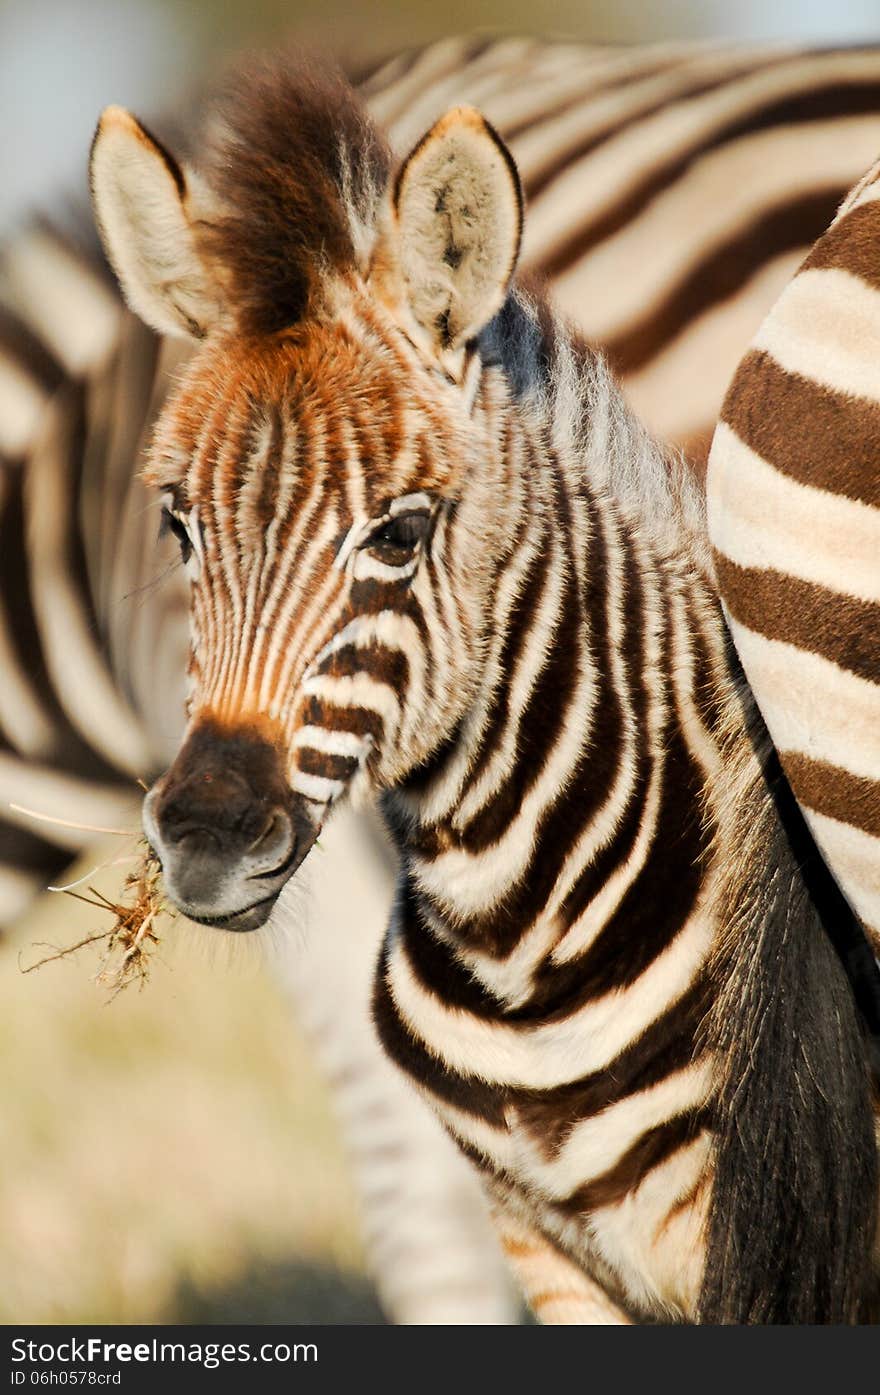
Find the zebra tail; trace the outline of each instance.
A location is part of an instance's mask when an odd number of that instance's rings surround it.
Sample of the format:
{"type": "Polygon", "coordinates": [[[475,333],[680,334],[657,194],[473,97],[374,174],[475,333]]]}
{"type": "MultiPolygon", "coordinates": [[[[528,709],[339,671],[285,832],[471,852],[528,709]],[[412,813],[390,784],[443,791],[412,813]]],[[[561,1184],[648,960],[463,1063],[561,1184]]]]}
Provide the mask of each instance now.
{"type": "Polygon", "coordinates": [[[735,775],[742,797],[730,799],[741,857],[730,871],[723,891],[726,933],[715,967],[724,986],[706,1025],[708,1037],[726,1065],[720,1097],[716,1168],[699,1313],[701,1323],[834,1324],[878,1320],[878,1279],[874,1249],[877,1226],[878,1157],[874,1118],[876,1079],[872,1082],[868,1035],[841,960],[822,921],[814,880],[799,865],[805,842],[788,820],[784,792],[766,799],[772,767],[752,761],[735,775]],[[762,879],[747,871],[762,866],[768,870],[762,879]]]}

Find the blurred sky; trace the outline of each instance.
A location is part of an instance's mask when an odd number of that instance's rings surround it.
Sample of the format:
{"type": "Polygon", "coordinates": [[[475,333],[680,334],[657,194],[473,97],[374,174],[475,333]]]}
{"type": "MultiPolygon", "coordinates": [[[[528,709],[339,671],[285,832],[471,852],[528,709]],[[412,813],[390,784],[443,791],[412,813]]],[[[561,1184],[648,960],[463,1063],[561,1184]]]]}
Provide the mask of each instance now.
{"type": "Polygon", "coordinates": [[[350,0],[0,0],[0,232],[23,210],[52,201],[61,187],[81,188],[89,139],[100,107],[115,100],[146,115],[173,102],[176,93],[226,51],[280,34],[297,34],[359,57],[372,57],[440,35],[478,29],[564,35],[600,40],[629,40],[679,37],[800,38],[833,43],[880,37],[880,10],[873,0],[711,0],[499,0],[375,0],[360,4],[350,0]]]}

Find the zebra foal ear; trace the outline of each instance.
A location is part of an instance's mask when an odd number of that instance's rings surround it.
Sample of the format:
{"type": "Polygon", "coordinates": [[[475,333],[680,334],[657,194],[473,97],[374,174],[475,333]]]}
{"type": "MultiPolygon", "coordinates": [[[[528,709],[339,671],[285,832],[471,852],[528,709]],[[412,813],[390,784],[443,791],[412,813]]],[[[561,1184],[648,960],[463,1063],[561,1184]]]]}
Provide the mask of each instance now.
{"type": "Polygon", "coordinates": [[[162,333],[199,339],[219,316],[219,300],[195,243],[192,182],[167,150],[126,110],[112,105],[103,112],[93,141],[90,159],[90,180],[95,216],[105,250],[131,308],[150,326],[162,333]]]}
{"type": "Polygon", "coordinates": [[[394,186],[392,204],[391,252],[410,312],[438,351],[457,349],[476,335],[502,307],[515,269],[521,241],[523,204],[520,182],[512,157],[496,132],[475,108],[461,107],[449,111],[419,142],[402,165],[394,186]]]}

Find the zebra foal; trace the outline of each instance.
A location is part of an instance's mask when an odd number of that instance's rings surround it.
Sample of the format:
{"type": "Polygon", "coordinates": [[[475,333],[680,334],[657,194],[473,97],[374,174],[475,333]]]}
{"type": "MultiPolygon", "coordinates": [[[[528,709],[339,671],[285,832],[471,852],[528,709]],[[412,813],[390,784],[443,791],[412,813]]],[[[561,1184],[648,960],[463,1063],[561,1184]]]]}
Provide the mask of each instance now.
{"type": "Polygon", "coordinates": [[[189,568],[192,595],[189,724],[180,753],[146,798],[144,819],[172,900],[193,919],[243,932],[263,925],[335,805],[379,795],[402,859],[397,901],[375,980],[375,1016],[387,1051],[415,1080],[487,1183],[509,1251],[538,1314],[559,1320],[858,1321],[867,1315],[876,1274],[877,1161],[866,1052],[848,984],[810,905],[754,750],[762,739],[729,651],[687,471],[653,445],[625,406],[603,366],[543,300],[513,283],[523,226],[516,166],[494,130],[471,108],[454,109],[423,137],[397,171],[346,87],[306,77],[284,63],[241,75],[217,105],[195,169],[185,171],[127,112],[107,110],[91,155],[94,204],[107,250],[131,305],[155,327],[199,342],[157,425],[148,465],[189,568]]]}

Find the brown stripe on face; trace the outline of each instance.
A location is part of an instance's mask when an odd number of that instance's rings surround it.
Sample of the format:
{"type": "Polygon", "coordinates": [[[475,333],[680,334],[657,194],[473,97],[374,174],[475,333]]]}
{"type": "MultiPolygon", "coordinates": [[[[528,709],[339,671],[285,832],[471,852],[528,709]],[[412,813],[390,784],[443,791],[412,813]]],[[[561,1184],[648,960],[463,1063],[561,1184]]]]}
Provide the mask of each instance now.
{"type": "Polygon", "coordinates": [[[623,1201],[627,1195],[637,1189],[650,1171],[669,1160],[676,1153],[690,1144],[709,1124],[708,1111],[701,1109],[688,1111],[647,1131],[627,1151],[610,1170],[578,1188],[563,1202],[557,1203],[562,1210],[574,1215],[582,1215],[623,1201]]]}
{"type": "Polygon", "coordinates": [[[239,500],[243,484],[250,470],[250,459],[259,437],[260,414],[254,403],[242,395],[236,395],[223,422],[223,436],[219,444],[212,482],[212,490],[218,516],[221,509],[225,511],[232,523],[231,529],[226,528],[222,522],[218,522],[224,543],[234,542],[240,564],[251,549],[243,549],[239,513],[239,500]]]}
{"type": "Polygon", "coordinates": [[[384,473],[388,461],[399,448],[402,425],[398,407],[389,401],[386,419],[377,420],[376,414],[355,401],[352,407],[350,423],[354,446],[364,478],[365,485],[369,485],[372,475],[384,473]]]}
{"type": "MultiPolygon", "coordinates": [[[[847,396],[781,368],[767,352],[752,348],[743,359],[722,407],[722,419],[750,449],[773,467],[801,484],[834,492],[858,502],[880,507],[880,404],[847,396]]],[[[874,251],[880,263],[880,249],[874,251]]]]}
{"type": "Polygon", "coordinates": [[[349,644],[336,649],[320,666],[318,672],[337,678],[353,677],[359,674],[366,674],[377,682],[388,686],[401,696],[406,692],[409,676],[409,660],[402,650],[392,649],[376,644],[360,647],[349,644]]]}
{"type": "Polygon", "coordinates": [[[354,773],[359,762],[353,757],[331,754],[302,745],[297,751],[297,766],[302,773],[346,783],[354,773]]]}
{"type": "Polygon", "coordinates": [[[880,205],[875,201],[854,208],[829,229],[806,258],[801,269],[823,269],[840,268],[863,279],[870,286],[880,289],[880,251],[877,246],[880,235],[880,205]]]}
{"type": "Polygon", "coordinates": [[[835,765],[794,752],[781,753],[782,763],[789,781],[799,800],[810,810],[843,823],[852,825],[875,837],[880,838],[880,783],[851,773],[835,765]]]}
{"type": "Polygon", "coordinates": [[[296,725],[310,725],[335,731],[348,732],[360,736],[371,736],[377,744],[381,739],[384,728],[382,718],[371,710],[355,706],[339,707],[321,697],[309,696],[302,702],[296,721],[296,725]]]}
{"type": "Polygon", "coordinates": [[[254,511],[254,523],[259,530],[265,531],[273,521],[280,478],[283,443],[283,425],[279,408],[274,402],[266,408],[270,434],[267,451],[261,467],[260,488],[254,511]]]}
{"type": "Polygon", "coordinates": [[[328,474],[341,483],[345,479],[347,467],[348,443],[344,436],[345,429],[351,425],[347,417],[343,421],[337,413],[323,412],[321,418],[322,445],[321,443],[322,463],[328,474]]]}
{"type": "Polygon", "coordinates": [[[805,247],[828,226],[846,190],[845,185],[835,184],[786,203],[765,213],[753,223],[710,251],[670,289],[661,303],[652,307],[647,316],[623,332],[604,341],[603,348],[618,375],[632,374],[642,368],[682,331],[711,306],[730,298],[743,288],[757,270],[779,255],[805,247]]]}
{"type": "Polygon", "coordinates": [[[871,682],[880,683],[880,607],[827,589],[775,570],[742,567],[715,550],[715,566],[721,593],[733,618],[739,623],[769,639],[780,641],[817,654],[871,682]]]}

